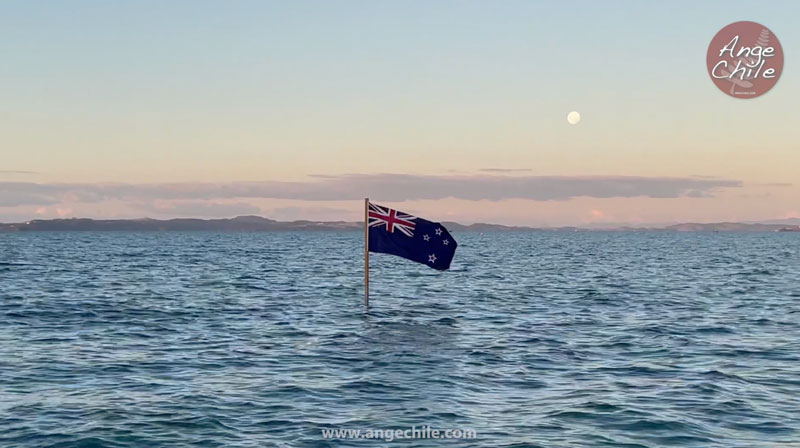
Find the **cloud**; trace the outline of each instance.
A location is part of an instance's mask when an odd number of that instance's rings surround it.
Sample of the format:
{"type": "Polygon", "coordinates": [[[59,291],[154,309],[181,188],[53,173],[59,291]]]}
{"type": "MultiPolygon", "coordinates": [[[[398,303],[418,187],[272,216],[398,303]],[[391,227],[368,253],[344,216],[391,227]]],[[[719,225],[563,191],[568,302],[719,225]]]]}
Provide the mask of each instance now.
{"type": "Polygon", "coordinates": [[[780,182],[776,182],[774,183],[764,183],[756,184],[756,186],[769,187],[792,187],[793,185],[792,183],[780,182]]]}
{"type": "Polygon", "coordinates": [[[40,173],[34,171],[18,170],[0,170],[0,174],[10,174],[27,175],[38,174],[40,173]]]}
{"type": "Polygon", "coordinates": [[[485,172],[505,173],[518,172],[529,172],[533,170],[526,168],[483,168],[478,171],[485,172]]]}
{"type": "Polygon", "coordinates": [[[526,199],[540,201],[565,200],[579,197],[614,198],[648,197],[652,198],[709,197],[719,189],[741,187],[743,182],[735,180],[688,177],[588,176],[526,176],[458,175],[445,176],[392,174],[353,174],[348,175],[316,177],[308,181],[275,181],[219,183],[109,184],[84,184],[0,182],[0,200],[11,205],[47,205],[56,202],[96,202],[106,200],[141,201],[168,200],[207,200],[257,198],[288,199],[310,201],[327,201],[350,200],[372,197],[386,201],[431,200],[450,198],[469,200],[481,200],[526,199]]]}
{"type": "Polygon", "coordinates": [[[5,183],[0,182],[0,207],[13,207],[23,205],[51,205],[59,202],[55,194],[49,193],[42,194],[34,191],[35,189],[18,188],[6,190],[4,187],[5,183]]]}

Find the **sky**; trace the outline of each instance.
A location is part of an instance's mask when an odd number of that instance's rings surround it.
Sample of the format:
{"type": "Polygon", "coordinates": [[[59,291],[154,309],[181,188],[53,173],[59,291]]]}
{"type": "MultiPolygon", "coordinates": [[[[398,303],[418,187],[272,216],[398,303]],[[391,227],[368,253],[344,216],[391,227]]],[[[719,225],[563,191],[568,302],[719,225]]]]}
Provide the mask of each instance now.
{"type": "Polygon", "coordinates": [[[0,223],[60,217],[124,218],[221,217],[255,214],[277,219],[358,220],[363,214],[363,197],[430,219],[526,225],[588,225],[769,220],[800,217],[800,128],[797,124],[800,81],[794,58],[800,55],[800,3],[792,1],[761,3],[727,1],[681,2],[602,1],[419,1],[397,2],[349,1],[71,1],[37,2],[5,0],[0,9],[0,223]],[[770,27],[782,44],[786,65],[774,89],[755,99],[735,99],[719,91],[708,76],[705,59],[709,42],[722,27],[744,19],[770,27]],[[578,125],[570,125],[565,118],[573,109],[582,115],[578,125]]]}

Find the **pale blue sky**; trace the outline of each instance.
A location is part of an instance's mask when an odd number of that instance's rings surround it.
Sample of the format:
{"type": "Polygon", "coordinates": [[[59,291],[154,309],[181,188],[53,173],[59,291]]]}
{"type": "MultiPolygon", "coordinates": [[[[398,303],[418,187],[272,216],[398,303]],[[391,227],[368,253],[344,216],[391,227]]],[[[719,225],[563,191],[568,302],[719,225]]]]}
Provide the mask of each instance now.
{"type": "MultiPolygon", "coordinates": [[[[310,174],[390,173],[422,175],[470,174],[489,167],[529,169],[532,176],[710,176],[742,182],[744,186],[797,181],[800,129],[794,122],[800,93],[800,75],[793,69],[800,37],[796,27],[800,3],[788,1],[757,6],[751,2],[532,1],[336,2],[59,1],[53,2],[4,1],[0,11],[0,180],[39,183],[297,181],[310,174]],[[707,44],[721,27],[738,20],[758,21],[771,29],[780,39],[786,58],[784,73],[774,90],[754,100],[735,100],[716,90],[704,68],[707,44]],[[565,115],[571,110],[580,110],[584,120],[577,126],[566,126],[565,115]],[[19,170],[37,172],[30,175],[4,173],[19,170]]],[[[769,211],[756,207],[746,213],[748,217],[794,213],[800,194],[795,188],[780,187],[769,211]]],[[[0,214],[0,220],[32,213],[16,207],[0,214]]],[[[688,220],[695,205],[676,206],[688,220]]],[[[71,203],[63,207],[93,213],[92,209],[71,203]]],[[[255,205],[268,213],[270,205],[255,205]]]]}

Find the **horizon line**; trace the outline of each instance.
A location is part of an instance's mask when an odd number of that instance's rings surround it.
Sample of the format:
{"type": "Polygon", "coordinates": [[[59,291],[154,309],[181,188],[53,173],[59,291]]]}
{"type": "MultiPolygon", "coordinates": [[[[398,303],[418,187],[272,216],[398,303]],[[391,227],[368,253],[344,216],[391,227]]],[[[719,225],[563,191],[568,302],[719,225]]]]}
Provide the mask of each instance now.
{"type": "MultiPolygon", "coordinates": [[[[605,223],[599,222],[568,225],[515,225],[476,221],[468,224],[456,221],[442,220],[441,223],[454,224],[465,227],[483,225],[511,228],[528,229],[554,229],[565,228],[592,229],[596,230],[605,228],[612,229],[626,228],[647,229],[655,229],[674,226],[687,225],[753,225],[776,226],[800,226],[800,218],[772,218],[752,221],[686,221],[637,223],[616,222],[605,223]],[[779,223],[775,221],[788,221],[785,223],[779,223]],[[789,223],[797,220],[797,224],[789,223]]],[[[325,224],[330,223],[363,224],[364,220],[311,220],[307,219],[279,220],[260,215],[247,214],[227,217],[208,218],[196,217],[151,218],[146,216],[138,218],[100,218],[82,217],[34,218],[18,222],[0,222],[2,226],[17,225],[26,225],[33,222],[74,221],[80,220],[89,221],[109,221],[113,222],[132,221],[158,221],[162,222],[183,220],[206,221],[216,221],[225,220],[230,221],[242,218],[256,218],[274,222],[288,224],[302,222],[325,224]]]]}

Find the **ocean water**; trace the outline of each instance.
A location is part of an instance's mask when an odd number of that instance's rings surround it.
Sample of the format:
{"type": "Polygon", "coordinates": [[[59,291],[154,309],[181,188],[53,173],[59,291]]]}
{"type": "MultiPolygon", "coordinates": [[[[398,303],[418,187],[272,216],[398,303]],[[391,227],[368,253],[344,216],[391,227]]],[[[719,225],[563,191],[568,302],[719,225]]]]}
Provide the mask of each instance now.
{"type": "Polygon", "coordinates": [[[372,255],[372,306],[367,312],[362,303],[362,234],[354,233],[46,233],[0,234],[0,447],[271,447],[384,446],[548,447],[800,447],[800,234],[656,233],[458,233],[459,248],[451,271],[442,273],[390,256],[372,255]],[[466,440],[327,440],[322,429],[404,429],[414,427],[474,429],[478,438],[466,440]]]}

